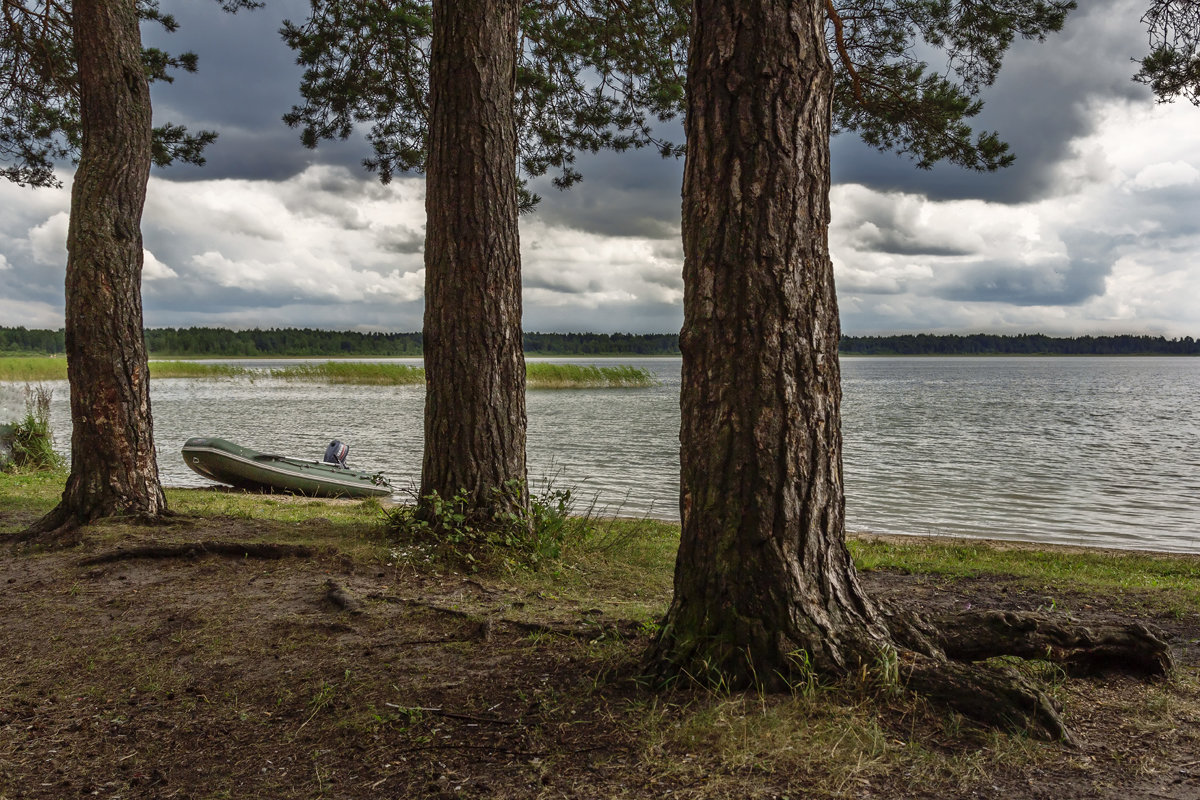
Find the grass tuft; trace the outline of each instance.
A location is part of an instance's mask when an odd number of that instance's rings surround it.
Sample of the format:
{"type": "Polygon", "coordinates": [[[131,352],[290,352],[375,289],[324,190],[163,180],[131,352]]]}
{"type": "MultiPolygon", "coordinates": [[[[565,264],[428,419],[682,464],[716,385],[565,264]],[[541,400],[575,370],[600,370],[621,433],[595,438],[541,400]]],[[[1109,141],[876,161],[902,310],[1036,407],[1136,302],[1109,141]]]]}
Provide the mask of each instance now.
{"type": "Polygon", "coordinates": [[[19,471],[44,471],[61,469],[64,458],[54,450],[49,421],[50,405],[53,391],[40,384],[25,386],[25,404],[26,412],[24,418],[13,425],[0,426],[0,469],[11,469],[19,471]]]}

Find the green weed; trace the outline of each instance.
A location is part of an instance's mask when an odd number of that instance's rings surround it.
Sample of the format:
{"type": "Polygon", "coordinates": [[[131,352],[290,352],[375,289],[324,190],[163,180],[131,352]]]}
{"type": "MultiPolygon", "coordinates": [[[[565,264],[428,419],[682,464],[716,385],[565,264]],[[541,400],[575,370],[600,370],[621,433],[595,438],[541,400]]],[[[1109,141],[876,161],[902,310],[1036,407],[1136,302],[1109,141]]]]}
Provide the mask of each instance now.
{"type": "Polygon", "coordinates": [[[527,497],[523,482],[513,480],[502,487],[493,488],[490,502],[481,507],[473,504],[467,490],[461,490],[447,500],[435,493],[428,495],[411,505],[384,510],[387,528],[403,542],[433,548],[424,552],[457,566],[473,570],[502,567],[511,572],[518,569],[535,569],[560,556],[563,543],[571,527],[579,522],[570,516],[572,492],[549,487],[541,493],[527,497]]]}
{"type": "Polygon", "coordinates": [[[309,363],[269,370],[270,376],[290,381],[301,381],[338,384],[369,385],[410,385],[423,384],[425,380],[424,368],[406,364],[369,362],[342,362],[328,361],[320,363],[309,363]]]}
{"type": "Polygon", "coordinates": [[[0,427],[0,468],[37,472],[61,469],[64,459],[54,450],[49,423],[49,412],[53,391],[40,384],[25,387],[25,417],[14,425],[0,427]]]}

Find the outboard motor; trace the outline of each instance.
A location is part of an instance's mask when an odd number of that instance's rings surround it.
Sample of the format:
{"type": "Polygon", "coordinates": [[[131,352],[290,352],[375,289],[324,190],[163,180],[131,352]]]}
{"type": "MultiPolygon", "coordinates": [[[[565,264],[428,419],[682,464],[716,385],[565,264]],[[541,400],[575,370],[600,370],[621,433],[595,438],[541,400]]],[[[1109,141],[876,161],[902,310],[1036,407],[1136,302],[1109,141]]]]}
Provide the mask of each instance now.
{"type": "Polygon", "coordinates": [[[349,449],[347,445],[340,441],[335,439],[329,445],[326,449],[324,456],[323,461],[327,463],[334,464],[343,469],[347,468],[346,460],[349,449]]]}

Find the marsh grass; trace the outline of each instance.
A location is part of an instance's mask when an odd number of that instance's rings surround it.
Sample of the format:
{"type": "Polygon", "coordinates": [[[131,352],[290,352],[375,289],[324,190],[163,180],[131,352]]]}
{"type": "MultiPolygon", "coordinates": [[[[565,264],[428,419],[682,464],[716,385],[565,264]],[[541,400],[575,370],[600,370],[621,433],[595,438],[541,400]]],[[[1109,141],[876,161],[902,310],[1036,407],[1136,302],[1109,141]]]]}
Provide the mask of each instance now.
{"type": "MultiPolygon", "coordinates": [[[[67,363],[64,357],[0,357],[0,381],[29,382],[67,380],[67,363]]],[[[188,361],[150,361],[149,365],[151,378],[228,378],[252,375],[253,371],[244,367],[215,363],[200,363],[188,361]]]]}
{"type": "MultiPolygon", "coordinates": [[[[268,372],[272,377],[292,381],[320,382],[357,385],[415,385],[425,383],[424,368],[406,364],[363,362],[335,362],[331,361],[273,369],[268,372]]],[[[527,365],[527,387],[531,389],[640,388],[656,385],[657,381],[647,369],[631,366],[594,366],[535,362],[527,365]]]]}
{"type": "Polygon", "coordinates": [[[526,364],[527,387],[531,389],[635,388],[645,388],[659,384],[652,373],[644,368],[626,365],[604,366],[534,362],[526,364]]]}
{"type": "Polygon", "coordinates": [[[0,381],[25,382],[54,381],[67,379],[67,364],[65,358],[40,357],[21,357],[2,356],[0,360],[0,381]]]}
{"type": "MultiPolygon", "coordinates": [[[[260,375],[289,381],[353,385],[405,386],[424,384],[425,373],[422,367],[407,364],[361,361],[306,363],[271,369],[263,369],[225,364],[170,360],[149,362],[151,378],[227,379],[232,378],[253,378],[260,375]]],[[[535,389],[644,388],[659,384],[652,373],[644,368],[626,365],[600,366],[535,362],[527,364],[527,388],[535,389]]],[[[67,380],[66,359],[46,357],[0,357],[0,381],[29,382],[67,380]]]]}
{"type": "Polygon", "coordinates": [[[268,370],[271,377],[292,381],[358,385],[388,385],[397,386],[423,384],[425,379],[423,368],[406,364],[365,362],[341,362],[330,361],[319,363],[308,363],[268,370]]]}
{"type": "Polygon", "coordinates": [[[228,378],[252,376],[254,371],[244,367],[234,365],[215,363],[199,363],[191,361],[151,361],[149,365],[151,378],[190,378],[197,379],[228,378]]]}

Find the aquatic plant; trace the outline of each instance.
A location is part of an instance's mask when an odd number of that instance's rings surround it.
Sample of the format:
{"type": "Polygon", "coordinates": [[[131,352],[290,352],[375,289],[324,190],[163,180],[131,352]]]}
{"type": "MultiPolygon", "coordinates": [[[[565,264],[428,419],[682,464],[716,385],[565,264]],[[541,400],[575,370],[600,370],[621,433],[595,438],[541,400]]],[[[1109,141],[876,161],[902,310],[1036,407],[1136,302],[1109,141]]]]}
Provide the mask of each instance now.
{"type": "Polygon", "coordinates": [[[351,362],[328,361],[319,363],[308,363],[282,368],[273,369],[269,371],[272,377],[295,381],[327,382],[337,384],[372,385],[411,385],[424,383],[425,378],[423,368],[405,364],[355,361],[351,362]]]}
{"type": "Polygon", "coordinates": [[[642,388],[657,385],[658,381],[648,369],[626,365],[604,366],[534,362],[527,364],[527,388],[537,389],[608,388],[642,388]]]}
{"type": "Polygon", "coordinates": [[[67,380],[67,364],[65,358],[47,356],[41,357],[5,356],[0,358],[0,381],[29,382],[63,380],[67,380]]]}
{"type": "Polygon", "coordinates": [[[220,363],[204,363],[189,361],[150,361],[149,366],[151,377],[160,379],[169,378],[194,378],[198,379],[213,378],[228,378],[252,375],[254,371],[245,367],[220,363]]]}

